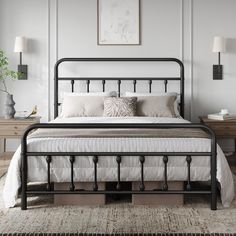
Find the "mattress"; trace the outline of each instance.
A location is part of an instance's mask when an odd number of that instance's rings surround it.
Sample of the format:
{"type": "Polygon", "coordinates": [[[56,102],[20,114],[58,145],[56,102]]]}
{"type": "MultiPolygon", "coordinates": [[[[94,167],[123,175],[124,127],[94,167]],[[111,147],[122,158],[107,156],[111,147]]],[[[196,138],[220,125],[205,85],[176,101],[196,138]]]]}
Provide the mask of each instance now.
{"type": "MultiPolygon", "coordinates": [[[[31,137],[28,141],[28,151],[69,152],[75,151],[80,152],[209,152],[211,147],[209,138],[180,138],[146,137],[71,137],[31,137]]],[[[190,123],[182,118],[164,118],[142,117],[128,117],[124,118],[108,117],[78,117],[74,118],[57,118],[50,123],[155,123],[190,123]]],[[[229,206],[234,196],[234,188],[232,175],[226,159],[220,147],[217,145],[217,179],[221,186],[221,198],[223,206],[229,206]]],[[[6,207],[14,207],[18,190],[20,186],[20,146],[13,157],[8,171],[3,193],[4,202],[6,207]]],[[[28,158],[28,182],[47,182],[47,166],[45,157],[35,157],[33,156],[28,158]]],[[[164,174],[164,164],[161,156],[145,156],[144,175],[146,181],[159,181],[163,180],[164,174]]],[[[117,168],[116,157],[110,156],[99,156],[97,177],[98,175],[98,181],[117,181],[117,168]]],[[[70,164],[69,157],[62,157],[58,156],[52,158],[51,169],[51,180],[54,182],[70,182],[70,164]]],[[[132,156],[122,156],[121,169],[121,181],[140,181],[140,163],[138,157],[132,156]]],[[[191,181],[206,181],[210,180],[210,157],[197,156],[192,158],[191,169],[191,181]]],[[[187,180],[187,168],[186,157],[178,156],[171,156],[168,162],[168,173],[167,178],[171,181],[183,181],[187,180]]],[[[93,157],[82,156],[76,158],[74,165],[74,181],[93,181],[93,157]]]]}

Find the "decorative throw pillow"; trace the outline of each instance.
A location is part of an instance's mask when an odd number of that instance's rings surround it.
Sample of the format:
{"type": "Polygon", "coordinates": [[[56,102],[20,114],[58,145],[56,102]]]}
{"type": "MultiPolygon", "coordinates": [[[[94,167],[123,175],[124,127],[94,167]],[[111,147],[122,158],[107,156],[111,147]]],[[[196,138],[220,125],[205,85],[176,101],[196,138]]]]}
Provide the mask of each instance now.
{"type": "Polygon", "coordinates": [[[131,116],[135,116],[136,112],[136,108],[137,98],[135,97],[118,97],[120,98],[112,97],[106,97],[104,100],[104,115],[102,116],[109,117],[120,117],[131,116]]]}

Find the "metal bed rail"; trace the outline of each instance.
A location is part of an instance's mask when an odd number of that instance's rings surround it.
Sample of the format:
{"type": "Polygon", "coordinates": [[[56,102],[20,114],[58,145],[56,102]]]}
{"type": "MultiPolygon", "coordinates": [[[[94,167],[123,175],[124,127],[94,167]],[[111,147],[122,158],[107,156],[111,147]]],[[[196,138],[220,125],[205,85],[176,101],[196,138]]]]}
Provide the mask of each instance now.
{"type": "Polygon", "coordinates": [[[34,124],[28,127],[23,136],[21,142],[21,150],[22,166],[21,171],[22,177],[21,210],[27,210],[27,196],[30,194],[36,194],[40,195],[49,194],[109,194],[113,193],[118,194],[206,194],[211,196],[211,210],[217,210],[217,196],[216,191],[217,187],[216,172],[216,138],[214,133],[208,126],[201,124],[172,124],[167,123],[163,124],[90,124],[77,124],[79,123],[69,124],[59,123],[55,124],[45,123],[47,124],[40,123],[42,124],[34,124]],[[93,128],[100,129],[136,129],[134,128],[143,129],[169,129],[178,128],[187,129],[185,128],[201,129],[206,132],[207,132],[211,141],[211,150],[208,152],[33,152],[29,152],[27,148],[27,138],[30,132],[36,129],[95,129],[93,128]],[[211,185],[210,190],[193,190],[191,184],[191,164],[193,156],[210,156],[211,178],[211,185]],[[47,190],[28,190],[27,186],[28,156],[41,156],[45,157],[47,165],[47,190]],[[98,190],[97,173],[97,168],[99,156],[116,156],[117,168],[117,181],[116,190],[98,190]],[[136,156],[139,158],[140,166],[140,185],[139,190],[124,191],[121,187],[121,170],[120,166],[122,162],[122,156],[136,156]],[[87,190],[75,189],[74,178],[74,163],[79,156],[93,156],[94,173],[93,190],[87,190]],[[145,190],[145,175],[144,177],[145,159],[146,156],[163,156],[164,172],[164,179],[162,189],[145,190]],[[68,160],[71,166],[70,186],[68,190],[53,190],[50,175],[52,158],[56,158],[56,156],[68,156],[68,160]],[[170,156],[186,156],[187,173],[186,186],[186,190],[168,190],[168,161],[170,156]]]}

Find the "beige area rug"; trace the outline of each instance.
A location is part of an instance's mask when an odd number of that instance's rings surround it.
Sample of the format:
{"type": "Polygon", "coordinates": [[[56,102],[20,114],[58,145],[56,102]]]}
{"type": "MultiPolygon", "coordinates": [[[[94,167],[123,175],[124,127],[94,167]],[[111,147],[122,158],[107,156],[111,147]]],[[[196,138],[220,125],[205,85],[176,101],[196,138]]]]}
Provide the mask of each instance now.
{"type": "MultiPolygon", "coordinates": [[[[224,210],[219,202],[217,211],[210,211],[209,204],[206,199],[198,197],[187,199],[184,207],[175,207],[133,206],[127,203],[119,204],[112,204],[104,206],[93,207],[63,206],[52,206],[50,198],[30,198],[29,209],[22,212],[19,206],[9,209],[5,209],[1,197],[0,206],[0,232],[3,233],[91,233],[105,234],[150,233],[198,233],[204,234],[225,233],[236,233],[236,198],[232,203],[231,207],[224,210]]],[[[2,191],[5,178],[3,176],[0,180],[0,191],[2,191]]],[[[234,169],[234,178],[236,184],[236,169],[234,169]]]]}

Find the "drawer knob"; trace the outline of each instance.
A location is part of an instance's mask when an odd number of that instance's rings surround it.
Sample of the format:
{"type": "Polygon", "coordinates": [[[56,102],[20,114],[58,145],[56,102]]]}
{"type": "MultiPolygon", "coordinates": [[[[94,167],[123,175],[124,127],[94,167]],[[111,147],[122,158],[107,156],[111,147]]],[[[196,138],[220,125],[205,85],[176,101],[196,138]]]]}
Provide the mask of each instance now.
{"type": "Polygon", "coordinates": [[[16,126],[13,128],[18,129],[18,127],[16,126]]]}

